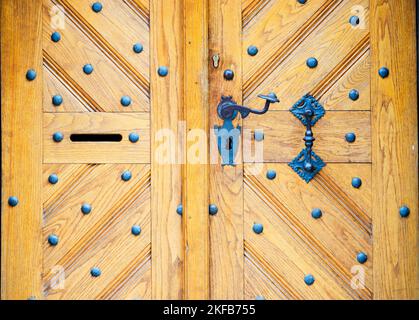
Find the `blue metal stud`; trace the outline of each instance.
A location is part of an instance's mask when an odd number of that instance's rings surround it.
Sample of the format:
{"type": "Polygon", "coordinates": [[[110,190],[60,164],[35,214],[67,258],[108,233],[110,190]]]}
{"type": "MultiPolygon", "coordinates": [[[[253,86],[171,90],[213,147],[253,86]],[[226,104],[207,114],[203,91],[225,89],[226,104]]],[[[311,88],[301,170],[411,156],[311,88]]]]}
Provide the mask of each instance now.
{"type": "Polygon", "coordinates": [[[297,2],[301,4],[305,4],[307,0],[297,0],[297,2]]]}
{"type": "Polygon", "coordinates": [[[52,102],[54,106],[60,106],[62,104],[63,100],[62,96],[60,95],[54,95],[52,98],[52,102]]]}
{"type": "Polygon", "coordinates": [[[17,206],[19,202],[17,197],[16,196],[12,196],[8,198],[8,202],[9,206],[13,207],[17,206]]]}
{"type": "Polygon", "coordinates": [[[48,182],[51,184],[56,184],[58,181],[59,180],[57,175],[55,174],[51,174],[48,178],[48,182]]]}
{"type": "Polygon", "coordinates": [[[308,285],[310,286],[311,285],[315,282],[315,279],[313,275],[309,274],[304,277],[304,282],[308,285]]]}
{"type": "Polygon", "coordinates": [[[263,131],[257,130],[255,130],[254,135],[255,142],[256,141],[262,141],[264,139],[264,135],[263,131]]]}
{"type": "Polygon", "coordinates": [[[53,135],[53,140],[56,142],[61,142],[63,140],[64,136],[61,132],[55,132],[53,135]]]}
{"type": "Polygon", "coordinates": [[[36,71],[32,69],[29,69],[26,74],[26,79],[29,81],[31,81],[35,79],[37,75],[36,71]]]}
{"type": "Polygon", "coordinates": [[[358,16],[351,16],[349,20],[349,23],[353,26],[355,26],[359,25],[360,21],[360,20],[358,16]]]}
{"type": "Polygon", "coordinates": [[[265,300],[264,296],[260,295],[259,295],[255,297],[255,300],[265,300]]]}
{"type": "Polygon", "coordinates": [[[258,48],[256,46],[252,45],[247,48],[247,53],[251,56],[255,56],[258,52],[258,48]]]}
{"type": "Polygon", "coordinates": [[[101,3],[99,2],[95,2],[94,4],[93,2],[92,9],[93,11],[97,13],[101,11],[103,7],[101,3]]]}
{"type": "Polygon", "coordinates": [[[181,204],[179,205],[178,206],[176,210],[177,214],[182,215],[183,213],[183,205],[181,204]]]}
{"type": "Polygon", "coordinates": [[[54,234],[50,234],[48,237],[48,243],[53,246],[56,246],[58,244],[59,240],[58,236],[57,236],[54,234]]]}
{"type": "Polygon", "coordinates": [[[86,64],[83,66],[83,70],[85,74],[91,74],[93,71],[93,66],[90,64],[86,64]]]}
{"type": "Polygon", "coordinates": [[[345,139],[348,143],[352,143],[355,142],[356,138],[356,137],[355,133],[351,132],[346,134],[345,135],[345,139]]]}
{"type": "Polygon", "coordinates": [[[83,214],[89,214],[91,212],[92,208],[90,204],[86,203],[84,203],[83,205],[82,203],[81,210],[83,214]]]}
{"type": "Polygon", "coordinates": [[[266,177],[270,180],[272,180],[276,178],[276,171],[274,170],[268,170],[266,174],[266,177]]]}
{"type": "Polygon", "coordinates": [[[363,264],[367,261],[368,257],[366,253],[363,252],[359,252],[356,257],[357,261],[362,264],[363,264]]]}
{"type": "Polygon", "coordinates": [[[168,68],[165,66],[160,66],[157,71],[159,76],[164,77],[168,75],[168,68]]]}
{"type": "Polygon", "coordinates": [[[252,228],[255,233],[258,234],[262,233],[263,231],[263,225],[259,223],[255,223],[253,226],[253,228],[252,228]]]}
{"type": "Polygon", "coordinates": [[[138,54],[139,52],[140,54],[143,50],[143,45],[141,43],[137,43],[133,45],[133,51],[138,54]]]}
{"type": "Polygon", "coordinates": [[[378,72],[380,76],[380,77],[384,78],[387,78],[389,75],[389,69],[386,67],[381,67],[378,72]]]}
{"type": "Polygon", "coordinates": [[[127,170],[123,172],[121,176],[121,179],[124,181],[129,181],[131,179],[132,175],[130,171],[128,170],[127,170]]]}
{"type": "Polygon", "coordinates": [[[133,235],[138,236],[141,232],[141,227],[137,225],[133,225],[135,226],[132,226],[131,231],[133,235]]]}
{"type": "Polygon", "coordinates": [[[352,186],[355,188],[360,188],[362,184],[362,180],[358,177],[354,177],[353,179],[352,177],[352,186]]]}
{"type": "Polygon", "coordinates": [[[406,206],[402,206],[399,210],[399,212],[400,216],[404,218],[408,217],[410,213],[410,209],[406,206]]]}
{"type": "Polygon", "coordinates": [[[317,67],[318,63],[318,60],[316,59],[317,58],[311,57],[307,59],[306,64],[309,68],[313,68],[317,67]]]}
{"type": "Polygon", "coordinates": [[[122,106],[126,107],[130,105],[131,103],[131,98],[128,96],[122,96],[120,102],[122,106]]]}
{"type": "Polygon", "coordinates": [[[138,142],[139,139],[139,135],[137,133],[133,132],[132,131],[129,135],[129,138],[130,142],[134,143],[138,142]]]}
{"type": "Polygon", "coordinates": [[[210,215],[214,215],[218,213],[218,208],[215,204],[211,204],[210,206],[209,204],[209,213],[210,215]]]}
{"type": "Polygon", "coordinates": [[[354,101],[358,100],[359,98],[359,91],[355,89],[352,89],[349,93],[349,98],[354,101]]]}
{"type": "Polygon", "coordinates": [[[51,35],[51,39],[53,42],[57,42],[61,40],[61,36],[59,32],[53,32],[51,35]]]}
{"type": "Polygon", "coordinates": [[[230,69],[226,69],[223,74],[225,80],[229,81],[233,79],[234,77],[234,71],[230,69]]]}
{"type": "Polygon", "coordinates": [[[93,267],[90,272],[93,277],[99,277],[101,274],[101,272],[100,268],[96,267],[93,267]]]}
{"type": "Polygon", "coordinates": [[[322,211],[318,208],[316,208],[312,210],[311,214],[314,219],[318,219],[321,218],[322,214],[322,211]]]}

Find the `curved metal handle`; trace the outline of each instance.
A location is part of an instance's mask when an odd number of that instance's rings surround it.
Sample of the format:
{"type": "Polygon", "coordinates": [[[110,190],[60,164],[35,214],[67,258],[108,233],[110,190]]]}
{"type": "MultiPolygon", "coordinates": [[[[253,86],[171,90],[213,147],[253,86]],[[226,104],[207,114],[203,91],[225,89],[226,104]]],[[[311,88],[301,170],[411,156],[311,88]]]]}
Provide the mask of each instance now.
{"type": "Polygon", "coordinates": [[[274,93],[270,93],[267,95],[258,95],[259,98],[266,100],[264,108],[260,110],[254,109],[244,106],[239,105],[233,100],[231,96],[222,96],[217,108],[217,112],[220,118],[224,120],[232,120],[236,117],[239,112],[242,118],[246,118],[250,113],[252,113],[260,115],[266,113],[269,109],[271,103],[276,103],[280,101],[274,93]]]}

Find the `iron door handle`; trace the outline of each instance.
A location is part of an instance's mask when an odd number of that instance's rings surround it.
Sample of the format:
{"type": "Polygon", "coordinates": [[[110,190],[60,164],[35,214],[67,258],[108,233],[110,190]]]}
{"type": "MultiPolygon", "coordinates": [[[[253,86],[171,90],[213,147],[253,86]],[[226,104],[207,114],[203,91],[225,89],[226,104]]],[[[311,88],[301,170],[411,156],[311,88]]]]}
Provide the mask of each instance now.
{"type": "Polygon", "coordinates": [[[260,115],[266,113],[269,109],[271,103],[276,103],[280,101],[274,93],[270,93],[267,95],[258,95],[258,97],[265,100],[265,105],[263,109],[259,110],[250,108],[245,106],[239,105],[233,100],[231,96],[222,96],[217,108],[217,112],[219,117],[224,120],[232,120],[236,117],[239,112],[244,120],[247,116],[251,113],[260,115]]]}

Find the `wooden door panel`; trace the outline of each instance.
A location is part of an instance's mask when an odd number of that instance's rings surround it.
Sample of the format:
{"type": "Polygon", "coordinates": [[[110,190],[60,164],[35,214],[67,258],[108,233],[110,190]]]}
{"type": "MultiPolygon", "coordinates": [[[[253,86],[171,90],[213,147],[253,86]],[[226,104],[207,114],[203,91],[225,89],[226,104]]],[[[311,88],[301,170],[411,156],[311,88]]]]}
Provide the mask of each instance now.
{"type": "Polygon", "coordinates": [[[127,283],[131,291],[142,292],[146,296],[139,296],[138,299],[146,298],[149,294],[147,286],[142,285],[143,289],[133,287],[131,278],[138,278],[138,274],[145,276],[145,280],[150,281],[146,271],[150,268],[149,260],[151,256],[150,231],[150,165],[116,165],[112,164],[100,165],[83,164],[53,165],[44,165],[43,180],[43,218],[44,222],[43,235],[44,262],[43,269],[44,295],[49,299],[101,299],[114,297],[120,291],[129,291],[123,285],[127,283]],[[58,272],[64,272],[65,282],[61,288],[55,281],[58,272]],[[92,267],[100,267],[102,274],[97,278],[93,278],[90,273],[92,267]],[[123,181],[120,174],[129,169],[133,176],[129,181],[123,181]],[[52,234],[58,236],[59,242],[54,246],[48,243],[47,239],[52,234]],[[85,215],[80,209],[83,204],[91,204],[91,212],[85,215]],[[57,174],[59,181],[55,184],[48,183],[48,177],[52,174],[57,174]],[[133,225],[141,226],[141,233],[136,236],[130,232],[133,225]]]}
{"type": "Polygon", "coordinates": [[[44,150],[44,163],[150,163],[150,117],[148,113],[131,113],[127,114],[107,113],[44,113],[44,132],[43,136],[44,150]],[[122,140],[118,142],[75,142],[71,140],[71,134],[118,134],[122,136],[122,140]],[[60,143],[53,140],[53,134],[60,131],[63,135],[63,139],[60,143]],[[140,139],[134,143],[129,140],[129,133],[137,133],[140,139]]]}
{"type": "MultiPolygon", "coordinates": [[[[370,112],[359,111],[347,112],[340,112],[326,111],[325,116],[319,120],[313,128],[314,136],[316,140],[314,143],[315,152],[326,162],[371,162],[371,125],[370,112]],[[352,143],[348,143],[345,139],[345,134],[351,132],[356,133],[356,141],[352,143]]],[[[244,128],[253,131],[263,131],[264,137],[263,142],[254,141],[253,135],[246,137],[253,139],[254,143],[263,143],[263,158],[264,162],[291,162],[300,152],[304,146],[303,138],[305,132],[305,128],[297,118],[289,112],[279,111],[271,111],[263,116],[246,118],[244,122],[244,128]]],[[[243,156],[245,162],[251,161],[253,155],[248,154],[243,156]]]]}
{"type": "MultiPolygon", "coordinates": [[[[257,94],[274,91],[282,102],[272,105],[271,110],[287,110],[305,94],[312,91],[325,79],[332,82],[337,80],[336,78],[342,75],[342,72],[336,72],[346,66],[348,62],[365,50],[369,45],[368,16],[366,12],[364,20],[366,28],[353,28],[348,21],[351,15],[351,7],[360,6],[368,10],[368,0],[359,1],[341,1],[333,2],[338,5],[331,10],[327,14],[322,16],[322,22],[315,26],[309,37],[304,34],[305,30],[301,30],[300,41],[295,41],[292,46],[288,46],[278,53],[274,51],[278,47],[271,47],[272,63],[266,63],[254,73],[244,78],[243,91],[245,105],[254,105],[258,103],[257,94]],[[313,69],[307,67],[306,60],[311,57],[315,57],[318,61],[318,66],[313,69]]],[[[258,55],[255,55],[254,60],[258,60],[258,55]]],[[[268,41],[262,38],[258,41],[268,41]]],[[[245,75],[248,70],[243,70],[245,75]]],[[[248,55],[244,51],[243,56],[248,55]]]]}
{"type": "MultiPolygon", "coordinates": [[[[291,235],[290,239],[286,240],[290,245],[296,241],[309,252],[320,259],[322,267],[333,273],[337,274],[341,282],[351,283],[351,268],[358,263],[355,258],[360,251],[364,252],[371,256],[372,229],[370,212],[365,212],[353,199],[357,199],[356,195],[365,192],[370,195],[370,184],[364,185],[355,192],[347,192],[352,188],[350,174],[355,172],[362,175],[363,180],[371,179],[371,165],[359,165],[354,169],[353,165],[341,164],[330,164],[319,174],[320,177],[307,184],[285,164],[267,164],[259,175],[248,174],[245,167],[245,213],[246,233],[252,239],[258,239],[266,236],[276,238],[270,241],[279,241],[277,246],[285,240],[280,240],[280,234],[286,233],[291,235]],[[262,223],[264,227],[262,234],[256,236],[252,230],[253,223],[262,223]],[[322,219],[313,219],[310,212],[316,208],[322,209],[322,219]],[[276,171],[277,175],[276,179],[272,180],[267,179],[265,175],[268,169],[276,171]],[[269,228],[271,235],[265,235],[269,228]],[[343,176],[338,172],[347,172],[343,176]],[[334,190],[325,190],[332,187],[334,190]],[[347,187],[340,188],[343,184],[347,187]]],[[[372,276],[368,269],[370,265],[369,259],[367,264],[362,265],[366,268],[365,286],[371,291],[371,282],[372,276]]],[[[293,263],[298,263],[302,257],[289,257],[293,263]]],[[[273,268],[273,265],[264,265],[265,268],[273,268]]],[[[344,296],[336,295],[335,298],[344,296]]],[[[305,285],[301,277],[300,281],[305,285]]]]}
{"type": "MultiPolygon", "coordinates": [[[[62,82],[66,82],[78,99],[84,99],[86,104],[96,111],[125,112],[145,111],[149,110],[149,82],[137,71],[144,67],[140,64],[132,65],[119,58],[119,54],[106,42],[100,41],[92,29],[75,20],[70,11],[57,7],[65,22],[65,28],[60,30],[61,40],[57,42],[51,41],[51,35],[54,31],[51,24],[51,11],[54,5],[52,2],[45,0],[43,14],[44,19],[43,26],[43,56],[44,64],[48,66],[50,72],[62,82]],[[120,101],[123,96],[131,97],[131,103],[128,107],[122,106],[120,101]],[[93,72],[87,75],[83,71],[84,64],[92,64],[93,72]]],[[[51,110],[51,96],[44,96],[44,111],[51,110]]],[[[125,49],[132,52],[132,44],[125,49]]],[[[64,111],[64,105],[56,108],[64,111]]],[[[148,73],[149,69],[142,71],[148,73]]]]}

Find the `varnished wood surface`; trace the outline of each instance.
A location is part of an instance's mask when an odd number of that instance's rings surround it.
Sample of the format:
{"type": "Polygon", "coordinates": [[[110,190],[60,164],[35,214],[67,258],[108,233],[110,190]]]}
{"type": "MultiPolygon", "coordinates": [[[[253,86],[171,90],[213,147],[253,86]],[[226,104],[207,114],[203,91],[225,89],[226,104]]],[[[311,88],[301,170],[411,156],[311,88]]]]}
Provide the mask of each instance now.
{"type": "Polygon", "coordinates": [[[44,132],[43,133],[43,159],[45,163],[150,163],[150,117],[148,113],[131,113],[127,114],[119,113],[45,113],[43,119],[44,132]],[[120,134],[122,138],[121,142],[75,142],[70,139],[72,134],[120,134]],[[60,132],[64,135],[64,139],[60,142],[55,142],[52,137],[55,132],[60,132]],[[129,134],[133,132],[137,133],[140,137],[137,143],[132,143],[129,139],[129,134]]]}
{"type": "Polygon", "coordinates": [[[41,298],[41,280],[42,252],[40,240],[42,219],[41,210],[42,204],[41,200],[42,124],[42,71],[41,62],[42,42],[41,38],[42,28],[42,1],[34,0],[13,1],[6,0],[1,2],[1,90],[2,94],[1,105],[2,137],[2,190],[1,225],[1,299],[16,299],[41,298]],[[34,81],[27,81],[25,76],[28,69],[35,69],[38,75],[34,81]],[[16,196],[20,203],[15,207],[10,207],[7,200],[11,196],[16,196]]]}
{"type": "MultiPolygon", "coordinates": [[[[210,299],[243,299],[244,295],[243,289],[244,285],[243,264],[243,173],[241,143],[236,158],[237,166],[230,166],[210,165],[210,184],[209,203],[218,206],[218,213],[214,216],[210,216],[210,299]]],[[[237,0],[224,1],[220,0],[209,0],[209,45],[210,49],[209,66],[209,87],[210,129],[217,125],[222,125],[222,121],[218,117],[215,106],[219,103],[221,95],[232,95],[235,101],[240,104],[242,100],[242,83],[241,48],[241,1],[237,0]],[[223,72],[226,68],[234,70],[235,76],[233,81],[224,81],[223,72]],[[218,68],[213,67],[212,57],[217,54],[220,59],[218,68]]],[[[212,157],[219,157],[218,150],[214,149],[210,152],[212,157]]],[[[235,119],[234,126],[241,125],[241,119],[235,119]]],[[[208,137],[216,143],[216,135],[208,137]]]]}
{"type": "Polygon", "coordinates": [[[183,120],[183,92],[184,49],[183,26],[183,8],[182,1],[155,0],[150,2],[150,13],[151,79],[151,157],[152,161],[151,168],[152,189],[151,193],[152,235],[152,299],[183,299],[184,277],[183,269],[184,257],[182,218],[176,213],[176,209],[185,197],[182,193],[182,166],[177,164],[176,157],[183,157],[184,150],[182,146],[184,142],[185,128],[179,125],[179,120],[183,120]],[[156,157],[156,151],[163,142],[175,146],[174,141],[166,141],[159,133],[166,132],[163,130],[171,130],[174,134],[174,139],[180,139],[180,148],[175,150],[174,158],[170,157],[166,162],[160,163],[156,157]],[[165,77],[158,77],[157,70],[159,66],[168,66],[169,74],[165,77]]]}
{"type": "Polygon", "coordinates": [[[372,149],[373,207],[374,241],[374,298],[379,299],[416,299],[418,244],[417,240],[418,190],[418,160],[417,125],[416,49],[415,0],[400,1],[392,0],[383,1],[371,0],[371,33],[372,53],[371,76],[372,125],[373,131],[372,149]],[[377,74],[382,65],[389,68],[390,74],[388,78],[382,79],[377,74]],[[410,207],[410,214],[408,218],[401,218],[398,211],[402,205],[410,207]]]}

